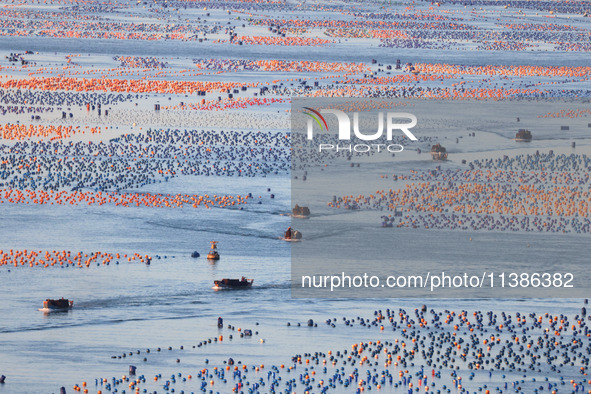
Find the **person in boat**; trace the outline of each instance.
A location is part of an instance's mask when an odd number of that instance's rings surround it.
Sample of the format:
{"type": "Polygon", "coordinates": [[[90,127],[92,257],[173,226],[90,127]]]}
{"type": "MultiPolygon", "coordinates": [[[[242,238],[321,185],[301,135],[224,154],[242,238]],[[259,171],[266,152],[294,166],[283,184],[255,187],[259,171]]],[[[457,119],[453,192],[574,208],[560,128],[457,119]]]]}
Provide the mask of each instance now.
{"type": "Polygon", "coordinates": [[[292,238],[292,230],[290,226],[286,231],[285,234],[285,239],[289,239],[288,240],[292,238]]]}

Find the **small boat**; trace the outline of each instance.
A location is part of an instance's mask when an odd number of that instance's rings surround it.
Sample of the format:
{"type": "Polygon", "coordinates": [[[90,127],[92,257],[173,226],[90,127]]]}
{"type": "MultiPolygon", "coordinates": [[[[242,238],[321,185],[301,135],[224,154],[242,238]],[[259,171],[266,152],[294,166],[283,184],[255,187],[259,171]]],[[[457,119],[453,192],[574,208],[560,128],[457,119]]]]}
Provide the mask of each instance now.
{"type": "Polygon", "coordinates": [[[193,258],[197,258],[201,256],[200,255],[197,251],[195,251],[191,253],[191,257],[193,258]]]}
{"type": "Polygon", "coordinates": [[[254,279],[248,279],[243,277],[240,279],[229,279],[225,278],[220,280],[215,280],[213,288],[217,290],[224,289],[244,289],[251,288],[253,283],[254,279]]]}
{"type": "Polygon", "coordinates": [[[217,241],[211,241],[211,248],[207,256],[207,259],[214,260],[219,260],[220,256],[217,250],[217,241]]]}
{"type": "Polygon", "coordinates": [[[310,211],[308,207],[300,207],[300,206],[296,204],[294,208],[292,210],[292,217],[297,218],[304,219],[308,219],[310,216],[310,211]]]}
{"type": "Polygon", "coordinates": [[[63,311],[68,310],[72,308],[74,303],[72,300],[64,299],[63,297],[60,299],[46,299],[43,303],[43,308],[38,310],[46,312],[59,311],[63,311]]]}
{"type": "Polygon", "coordinates": [[[448,155],[446,151],[446,148],[442,146],[438,143],[439,144],[436,144],[431,147],[431,151],[432,159],[435,160],[446,160],[448,155]]]}
{"type": "Polygon", "coordinates": [[[515,141],[518,142],[530,142],[533,138],[531,133],[529,130],[525,129],[519,129],[515,136],[515,141]]]}
{"type": "Polygon", "coordinates": [[[286,231],[284,237],[279,239],[281,239],[288,242],[298,242],[302,240],[302,233],[289,227],[286,231]]]}

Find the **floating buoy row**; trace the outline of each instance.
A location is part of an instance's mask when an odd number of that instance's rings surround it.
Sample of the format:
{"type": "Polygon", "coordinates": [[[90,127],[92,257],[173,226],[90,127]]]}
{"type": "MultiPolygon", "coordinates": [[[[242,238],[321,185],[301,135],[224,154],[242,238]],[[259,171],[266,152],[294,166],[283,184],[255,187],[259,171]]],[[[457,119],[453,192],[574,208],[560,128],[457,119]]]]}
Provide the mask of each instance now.
{"type": "Polygon", "coordinates": [[[218,92],[238,89],[244,86],[249,88],[258,87],[258,82],[248,82],[244,83],[236,82],[231,82],[209,81],[211,82],[153,80],[122,79],[90,78],[81,79],[77,78],[55,77],[33,77],[26,79],[9,79],[0,81],[0,88],[5,89],[13,89],[57,91],[97,92],[142,93],[183,94],[193,94],[200,91],[209,92],[218,92]]]}
{"type": "Polygon", "coordinates": [[[93,252],[89,253],[79,252],[77,253],[65,250],[59,251],[54,250],[50,251],[18,250],[11,249],[7,251],[0,250],[0,266],[27,267],[36,267],[38,266],[46,268],[55,266],[64,267],[90,267],[91,264],[102,265],[119,264],[119,261],[138,262],[149,264],[153,258],[149,256],[137,253],[129,254],[101,252],[93,252]]]}
{"type": "Polygon", "coordinates": [[[237,206],[246,203],[250,196],[219,196],[179,194],[174,195],[166,194],[137,193],[89,192],[78,191],[70,192],[63,191],[55,192],[53,190],[47,191],[0,189],[0,204],[7,203],[16,204],[71,205],[75,206],[83,204],[90,206],[95,205],[101,206],[106,205],[128,207],[173,208],[182,208],[186,205],[195,208],[202,206],[206,208],[220,207],[220,208],[237,206]]]}
{"type": "MultiPolygon", "coordinates": [[[[21,124],[0,124],[0,128],[1,138],[5,140],[17,140],[42,139],[47,139],[51,141],[59,139],[69,138],[78,134],[85,134],[86,130],[77,126],[64,126],[60,125],[56,126],[50,125],[46,126],[38,124],[31,124],[27,125],[21,124]]],[[[87,127],[89,134],[101,133],[101,127],[87,127]]]]}
{"type": "Polygon", "coordinates": [[[281,37],[259,36],[240,36],[231,40],[215,40],[214,43],[228,43],[238,45],[263,45],[267,46],[271,45],[292,46],[298,46],[315,47],[335,43],[335,41],[327,39],[306,37],[281,37]]]}

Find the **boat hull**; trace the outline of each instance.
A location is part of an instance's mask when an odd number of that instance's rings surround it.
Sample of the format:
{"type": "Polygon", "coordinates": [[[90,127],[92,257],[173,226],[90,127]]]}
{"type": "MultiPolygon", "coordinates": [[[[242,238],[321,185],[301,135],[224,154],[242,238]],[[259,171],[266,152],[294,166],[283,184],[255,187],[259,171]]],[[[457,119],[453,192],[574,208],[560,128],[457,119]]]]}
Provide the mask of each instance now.
{"type": "Polygon", "coordinates": [[[65,308],[40,308],[37,310],[45,313],[58,312],[64,312],[68,311],[72,309],[72,307],[69,307],[65,308]]]}
{"type": "Polygon", "coordinates": [[[214,281],[214,285],[213,289],[219,290],[228,289],[246,289],[251,288],[253,283],[254,279],[247,279],[243,280],[237,279],[223,279],[214,281]]]}
{"type": "Polygon", "coordinates": [[[48,299],[43,302],[43,308],[39,309],[39,311],[48,312],[67,311],[73,307],[73,301],[67,299],[61,298],[63,299],[48,299]]]}

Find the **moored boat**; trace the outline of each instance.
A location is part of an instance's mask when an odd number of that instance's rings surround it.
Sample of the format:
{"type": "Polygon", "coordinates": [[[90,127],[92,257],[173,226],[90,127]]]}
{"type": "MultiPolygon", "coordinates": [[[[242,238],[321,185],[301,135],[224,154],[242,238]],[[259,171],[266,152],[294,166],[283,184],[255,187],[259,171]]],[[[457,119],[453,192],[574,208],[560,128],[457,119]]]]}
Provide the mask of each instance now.
{"type": "Polygon", "coordinates": [[[240,279],[230,279],[226,278],[219,280],[214,280],[214,289],[218,290],[221,289],[246,289],[252,287],[254,279],[248,279],[244,277],[240,279]]]}

